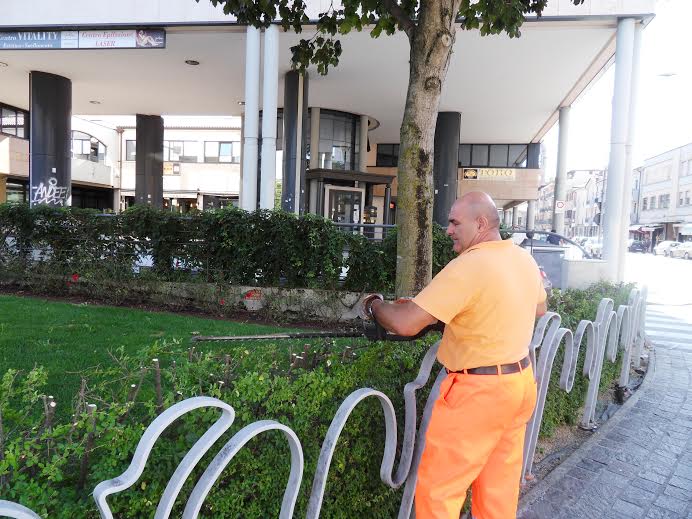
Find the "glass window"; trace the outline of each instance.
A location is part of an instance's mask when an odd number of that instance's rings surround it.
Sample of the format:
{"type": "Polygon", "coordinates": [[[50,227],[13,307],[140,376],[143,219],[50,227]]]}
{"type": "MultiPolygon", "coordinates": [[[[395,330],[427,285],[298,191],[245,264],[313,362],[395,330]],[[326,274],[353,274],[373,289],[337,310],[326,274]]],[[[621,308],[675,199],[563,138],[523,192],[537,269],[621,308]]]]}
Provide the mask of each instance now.
{"type": "Polygon", "coordinates": [[[495,145],[490,145],[490,149],[488,165],[492,167],[508,167],[508,145],[501,145],[493,144],[495,145]]]}
{"type": "Polygon", "coordinates": [[[472,163],[471,165],[477,167],[488,167],[488,145],[478,145],[474,144],[476,145],[472,145],[472,155],[471,159],[472,163]]]}
{"type": "Polygon", "coordinates": [[[205,150],[204,161],[208,163],[240,163],[240,142],[234,141],[227,142],[211,141],[207,141],[205,144],[205,150]]]}
{"type": "Polygon", "coordinates": [[[94,137],[83,132],[76,131],[72,131],[72,157],[101,163],[105,162],[106,146],[100,141],[94,137]]]}
{"type": "Polygon", "coordinates": [[[460,144],[459,149],[459,167],[467,167],[471,166],[471,145],[467,144],[460,144]]]}
{"type": "Polygon", "coordinates": [[[5,134],[22,138],[28,138],[28,131],[26,127],[28,120],[28,112],[5,105],[0,105],[0,132],[5,134]]]}
{"type": "Polygon", "coordinates": [[[398,164],[399,144],[378,144],[377,147],[376,166],[381,167],[396,167],[398,164]]]}
{"type": "Polygon", "coordinates": [[[357,168],[359,153],[359,137],[360,131],[359,116],[347,113],[328,110],[320,110],[320,140],[318,150],[318,167],[324,169],[347,170],[353,170],[357,168]]]}
{"type": "Polygon", "coordinates": [[[650,199],[650,207],[651,209],[655,209],[656,207],[656,197],[654,196],[653,195],[650,199]]]}
{"type": "Polygon", "coordinates": [[[644,197],[642,203],[642,210],[644,211],[648,210],[648,198],[646,197],[644,197]]]}
{"type": "Polygon", "coordinates": [[[685,191],[685,205],[690,205],[690,191],[685,191]]]}
{"type": "Polygon", "coordinates": [[[183,141],[183,153],[180,158],[180,162],[197,162],[199,155],[200,143],[196,141],[183,141]]]}
{"type": "Polygon", "coordinates": [[[2,128],[2,132],[7,134],[16,136],[16,112],[12,110],[6,108],[2,108],[0,124],[2,128]]]}
{"type": "Polygon", "coordinates": [[[128,161],[135,161],[136,159],[136,141],[134,140],[126,140],[126,156],[125,160],[128,161]]]}
{"type": "Polygon", "coordinates": [[[508,162],[508,167],[515,168],[525,168],[527,165],[528,145],[509,145],[508,162]]]}

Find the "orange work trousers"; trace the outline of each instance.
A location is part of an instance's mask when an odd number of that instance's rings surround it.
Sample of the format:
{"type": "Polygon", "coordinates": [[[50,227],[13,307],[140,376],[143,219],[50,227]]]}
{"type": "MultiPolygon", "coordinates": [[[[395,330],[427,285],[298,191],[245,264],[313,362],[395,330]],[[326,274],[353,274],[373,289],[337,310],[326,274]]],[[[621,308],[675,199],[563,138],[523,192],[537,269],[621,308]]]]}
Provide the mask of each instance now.
{"type": "Polygon", "coordinates": [[[523,453],[525,427],[532,415],[536,401],[536,385],[531,365],[519,373],[492,375],[450,373],[440,386],[440,395],[434,405],[419,470],[415,498],[416,519],[459,519],[468,488],[472,486],[472,514],[475,519],[510,519],[516,517],[523,453]]]}

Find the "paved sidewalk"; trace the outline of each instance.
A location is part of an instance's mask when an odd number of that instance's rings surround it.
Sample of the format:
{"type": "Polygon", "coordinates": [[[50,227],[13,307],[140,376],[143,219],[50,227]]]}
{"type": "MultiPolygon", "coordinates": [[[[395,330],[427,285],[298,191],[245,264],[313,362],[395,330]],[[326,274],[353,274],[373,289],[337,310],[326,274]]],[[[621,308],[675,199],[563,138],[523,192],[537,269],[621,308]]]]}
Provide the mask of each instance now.
{"type": "Polygon", "coordinates": [[[647,313],[647,333],[655,346],[647,376],[641,387],[604,426],[524,497],[519,508],[518,519],[542,519],[601,518],[692,519],[692,323],[661,307],[651,307],[647,313]]]}

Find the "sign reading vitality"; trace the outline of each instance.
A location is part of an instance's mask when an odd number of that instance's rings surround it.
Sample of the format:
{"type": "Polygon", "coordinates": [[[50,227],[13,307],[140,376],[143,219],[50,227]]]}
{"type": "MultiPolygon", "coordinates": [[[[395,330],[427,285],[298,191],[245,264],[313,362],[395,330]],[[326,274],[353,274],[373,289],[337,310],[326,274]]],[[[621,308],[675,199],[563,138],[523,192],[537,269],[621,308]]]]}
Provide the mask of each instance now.
{"type": "Polygon", "coordinates": [[[116,30],[110,29],[108,30],[71,31],[24,31],[0,32],[0,50],[68,49],[92,49],[115,48],[123,49],[142,48],[165,48],[166,42],[166,31],[160,29],[154,30],[138,29],[116,30]]]}

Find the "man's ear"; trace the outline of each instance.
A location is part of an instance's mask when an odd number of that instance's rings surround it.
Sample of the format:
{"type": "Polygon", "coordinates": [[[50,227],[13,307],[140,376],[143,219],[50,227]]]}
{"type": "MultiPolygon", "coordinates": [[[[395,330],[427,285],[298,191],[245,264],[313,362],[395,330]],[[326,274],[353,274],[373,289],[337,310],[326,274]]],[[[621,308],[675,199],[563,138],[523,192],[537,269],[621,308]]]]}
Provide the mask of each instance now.
{"type": "Polygon", "coordinates": [[[480,231],[484,230],[488,228],[489,223],[487,218],[483,216],[481,216],[476,220],[478,225],[478,230],[480,231]]]}

